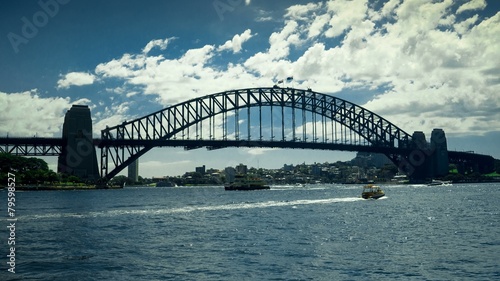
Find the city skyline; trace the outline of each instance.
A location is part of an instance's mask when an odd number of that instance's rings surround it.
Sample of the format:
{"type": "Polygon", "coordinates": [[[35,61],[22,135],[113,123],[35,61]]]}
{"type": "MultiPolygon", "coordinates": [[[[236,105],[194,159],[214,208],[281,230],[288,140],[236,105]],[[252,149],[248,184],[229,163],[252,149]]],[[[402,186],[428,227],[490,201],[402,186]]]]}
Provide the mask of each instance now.
{"type": "MultiPolygon", "coordinates": [[[[468,150],[500,158],[500,116],[499,107],[500,43],[500,15],[498,2],[481,0],[428,2],[419,0],[399,1],[255,1],[132,1],[96,1],[43,0],[29,2],[7,1],[0,3],[2,41],[0,59],[7,66],[0,70],[0,135],[60,137],[64,114],[74,104],[90,105],[94,125],[94,136],[98,137],[101,129],[140,117],[185,100],[231,89],[271,86],[283,79],[291,87],[310,88],[351,101],[379,114],[407,132],[423,131],[428,139],[433,128],[442,128],[446,132],[449,150],[468,150]]],[[[215,151],[197,150],[187,151],[177,148],[156,148],[140,158],[140,175],[147,177],[181,174],[205,163],[219,168],[241,163],[266,168],[280,167],[284,164],[343,161],[352,159],[356,153],[274,149],[262,148],[226,149],[215,151]]],[[[45,159],[55,171],[56,157],[45,159]]]]}

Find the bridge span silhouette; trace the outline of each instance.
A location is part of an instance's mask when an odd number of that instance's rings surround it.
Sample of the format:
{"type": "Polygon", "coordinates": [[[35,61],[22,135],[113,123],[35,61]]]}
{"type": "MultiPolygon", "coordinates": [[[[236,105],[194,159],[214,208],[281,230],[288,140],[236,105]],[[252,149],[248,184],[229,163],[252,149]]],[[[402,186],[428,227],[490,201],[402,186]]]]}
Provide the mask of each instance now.
{"type": "Polygon", "coordinates": [[[231,90],[192,99],[170,106],[151,114],[104,129],[99,139],[93,139],[90,109],[86,106],[75,105],[66,113],[62,138],[0,138],[0,152],[31,156],[59,156],[58,171],[79,176],[84,179],[105,183],[154,147],[183,147],[188,150],[205,147],[211,150],[232,147],[265,147],[299,149],[313,149],[383,153],[403,172],[414,181],[421,181],[448,174],[448,163],[456,164],[467,170],[486,173],[494,170],[494,157],[468,152],[448,151],[445,133],[443,129],[434,129],[428,142],[424,133],[419,131],[409,134],[381,116],[349,101],[330,95],[308,90],[276,87],[231,90]],[[97,150],[100,150],[100,166],[97,162],[97,150]]]}

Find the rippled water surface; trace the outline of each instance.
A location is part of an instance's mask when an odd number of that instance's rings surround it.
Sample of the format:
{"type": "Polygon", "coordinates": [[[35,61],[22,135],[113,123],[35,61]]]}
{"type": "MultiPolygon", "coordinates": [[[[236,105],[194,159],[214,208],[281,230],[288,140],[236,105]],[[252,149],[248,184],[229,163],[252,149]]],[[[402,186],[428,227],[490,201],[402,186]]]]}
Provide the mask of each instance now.
{"type": "MultiPolygon", "coordinates": [[[[2,257],[0,279],[5,280],[472,280],[500,280],[500,186],[496,184],[468,184],[448,186],[382,186],[388,196],[378,200],[364,200],[360,198],[361,186],[349,185],[315,185],[300,187],[275,186],[270,190],[245,192],[224,191],[222,187],[168,188],[127,188],[120,190],[17,192],[16,253],[16,274],[7,273],[8,233],[4,226],[2,232],[2,257]]],[[[2,213],[6,214],[7,192],[1,191],[2,213]]],[[[7,226],[6,216],[2,216],[2,224],[7,226]]]]}

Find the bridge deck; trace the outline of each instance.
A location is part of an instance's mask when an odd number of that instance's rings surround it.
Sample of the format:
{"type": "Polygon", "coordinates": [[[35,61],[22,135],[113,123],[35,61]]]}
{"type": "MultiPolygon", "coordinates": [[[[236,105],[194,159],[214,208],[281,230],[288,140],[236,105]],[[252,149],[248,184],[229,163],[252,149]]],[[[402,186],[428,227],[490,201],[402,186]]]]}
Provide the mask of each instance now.
{"type": "Polygon", "coordinates": [[[15,155],[34,156],[57,156],[61,154],[62,148],[65,144],[62,138],[43,138],[33,137],[31,138],[0,138],[0,152],[5,153],[10,153],[15,155]]]}
{"type": "MultiPolygon", "coordinates": [[[[183,147],[186,149],[193,149],[205,147],[211,150],[220,149],[228,147],[252,147],[275,148],[309,149],[351,151],[356,151],[378,153],[407,153],[412,152],[408,149],[370,146],[335,143],[280,141],[264,141],[242,140],[186,140],[179,139],[159,140],[108,140],[94,139],[93,144],[97,147],[138,146],[145,147],[183,147]]],[[[64,142],[62,138],[44,138],[32,137],[30,138],[0,138],[0,152],[31,156],[56,156],[60,154],[64,142]]],[[[480,159],[488,162],[494,159],[492,156],[460,151],[447,151],[451,162],[469,161],[480,159]]]]}

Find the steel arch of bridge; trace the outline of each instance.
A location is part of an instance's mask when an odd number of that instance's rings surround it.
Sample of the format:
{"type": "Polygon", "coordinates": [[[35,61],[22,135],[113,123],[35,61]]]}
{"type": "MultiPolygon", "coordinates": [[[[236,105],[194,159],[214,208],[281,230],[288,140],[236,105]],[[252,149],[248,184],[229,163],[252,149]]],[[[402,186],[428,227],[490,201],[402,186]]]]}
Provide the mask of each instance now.
{"type": "Polygon", "coordinates": [[[291,148],[310,148],[359,151],[361,147],[387,148],[386,153],[394,162],[396,155],[392,152],[410,148],[411,136],[381,116],[349,101],[332,96],[308,90],[275,87],[270,88],[252,88],[227,91],[196,98],[174,105],[140,118],[112,127],[108,127],[101,132],[101,177],[107,181],[116,175],[124,168],[154,147],[161,146],[183,146],[188,149],[206,146],[217,148],[232,146],[259,146],[291,148]],[[252,119],[258,126],[251,126],[252,119]],[[203,137],[203,133],[208,134],[208,139],[203,137]],[[252,132],[258,137],[251,138],[252,132]]]}

